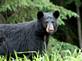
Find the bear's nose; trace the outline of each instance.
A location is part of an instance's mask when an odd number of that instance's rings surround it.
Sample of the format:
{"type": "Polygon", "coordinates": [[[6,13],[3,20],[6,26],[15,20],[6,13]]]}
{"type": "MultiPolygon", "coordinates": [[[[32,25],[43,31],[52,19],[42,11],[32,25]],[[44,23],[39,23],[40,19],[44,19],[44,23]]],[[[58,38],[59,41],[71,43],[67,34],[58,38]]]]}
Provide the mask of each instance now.
{"type": "Polygon", "coordinates": [[[53,32],[54,30],[54,28],[48,28],[49,33],[50,32],[53,32]]]}
{"type": "Polygon", "coordinates": [[[51,24],[47,26],[46,31],[49,32],[54,32],[54,26],[51,24]]]}

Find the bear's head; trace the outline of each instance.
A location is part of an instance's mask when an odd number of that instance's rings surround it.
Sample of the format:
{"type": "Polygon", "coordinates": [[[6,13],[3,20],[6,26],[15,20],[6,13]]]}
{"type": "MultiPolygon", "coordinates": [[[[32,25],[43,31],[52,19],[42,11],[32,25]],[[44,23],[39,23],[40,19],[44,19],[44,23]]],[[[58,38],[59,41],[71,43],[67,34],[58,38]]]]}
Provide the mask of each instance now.
{"type": "Polygon", "coordinates": [[[42,26],[48,34],[52,34],[57,31],[58,23],[57,25],[57,20],[59,16],[59,11],[51,12],[45,12],[39,11],[37,14],[38,23],[39,21],[42,25],[42,26]]]}

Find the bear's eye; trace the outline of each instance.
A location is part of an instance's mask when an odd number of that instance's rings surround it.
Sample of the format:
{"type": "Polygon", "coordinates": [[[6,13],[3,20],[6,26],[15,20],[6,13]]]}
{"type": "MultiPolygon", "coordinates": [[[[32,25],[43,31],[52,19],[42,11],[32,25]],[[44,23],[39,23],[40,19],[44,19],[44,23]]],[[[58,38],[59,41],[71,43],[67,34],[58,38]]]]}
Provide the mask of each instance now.
{"type": "Polygon", "coordinates": [[[48,21],[45,22],[48,23],[48,21]]]}
{"type": "Polygon", "coordinates": [[[54,21],[51,22],[54,23],[54,21]]]}

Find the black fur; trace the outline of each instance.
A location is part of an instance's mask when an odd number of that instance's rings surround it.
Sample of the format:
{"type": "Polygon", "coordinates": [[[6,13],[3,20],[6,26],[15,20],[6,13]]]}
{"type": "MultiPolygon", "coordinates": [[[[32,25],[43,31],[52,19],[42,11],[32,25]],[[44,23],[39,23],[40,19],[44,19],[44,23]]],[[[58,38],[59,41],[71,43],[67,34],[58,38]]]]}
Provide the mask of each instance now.
{"type": "Polygon", "coordinates": [[[53,14],[51,11],[51,13],[47,13],[43,12],[45,13],[41,12],[38,12],[37,16],[37,20],[36,21],[32,21],[27,23],[13,24],[0,24],[0,41],[2,41],[0,44],[0,54],[2,55],[9,54],[14,52],[14,50],[18,52],[32,51],[36,51],[42,53],[42,51],[43,51],[45,46],[44,45],[44,36],[46,36],[46,40],[45,41],[47,46],[48,43],[49,33],[46,32],[46,27],[47,25],[45,21],[46,18],[46,20],[49,19],[48,21],[52,21],[51,20],[55,21],[53,25],[55,29],[57,28],[57,24],[56,20],[58,19],[56,19],[59,15],[58,16],[58,12],[53,14]],[[57,15],[57,16],[55,15],[56,13],[57,15]],[[46,25],[42,25],[45,24],[46,24],[46,25]],[[56,18],[54,17],[56,16],[56,18]],[[48,17],[50,18],[47,18],[48,17]]]}

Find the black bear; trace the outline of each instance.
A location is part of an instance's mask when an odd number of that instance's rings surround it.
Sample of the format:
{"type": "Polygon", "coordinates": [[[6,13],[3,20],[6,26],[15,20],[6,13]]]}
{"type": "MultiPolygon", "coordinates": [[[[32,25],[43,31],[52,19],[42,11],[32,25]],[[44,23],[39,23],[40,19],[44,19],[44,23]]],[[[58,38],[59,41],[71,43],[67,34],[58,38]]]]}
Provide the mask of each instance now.
{"type": "Polygon", "coordinates": [[[57,20],[59,16],[59,12],[58,11],[52,12],[44,12],[40,11],[37,13],[37,17],[36,21],[33,21],[25,23],[11,24],[0,24],[0,41],[2,41],[0,44],[0,54],[2,55],[9,54],[14,52],[15,49],[16,52],[20,52],[33,51],[37,51],[41,53],[42,53],[43,49],[44,51],[45,45],[46,43],[47,46],[48,42],[49,35],[54,33],[55,32],[56,32],[58,26],[57,24],[57,20]],[[45,42],[45,44],[43,43],[45,42]]]}

